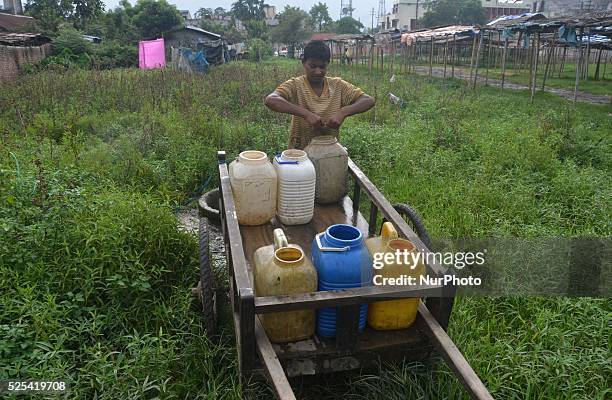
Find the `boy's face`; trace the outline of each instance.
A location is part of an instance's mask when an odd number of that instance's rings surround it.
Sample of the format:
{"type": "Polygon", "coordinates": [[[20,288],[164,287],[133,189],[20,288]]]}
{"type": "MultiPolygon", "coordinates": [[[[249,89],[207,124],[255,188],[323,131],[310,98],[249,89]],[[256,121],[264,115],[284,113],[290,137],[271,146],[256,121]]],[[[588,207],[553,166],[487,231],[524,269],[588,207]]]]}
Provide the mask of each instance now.
{"type": "Polygon", "coordinates": [[[328,61],[321,60],[317,59],[307,59],[302,62],[305,70],[306,75],[309,81],[313,83],[321,83],[326,74],[327,69],[328,61]]]}

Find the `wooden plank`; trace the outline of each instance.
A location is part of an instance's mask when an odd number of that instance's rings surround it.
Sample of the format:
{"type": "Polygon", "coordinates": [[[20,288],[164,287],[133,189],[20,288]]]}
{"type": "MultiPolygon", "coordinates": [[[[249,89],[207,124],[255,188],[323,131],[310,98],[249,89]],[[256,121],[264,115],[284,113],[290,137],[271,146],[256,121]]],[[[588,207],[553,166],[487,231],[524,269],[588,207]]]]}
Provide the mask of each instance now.
{"type": "MultiPolygon", "coordinates": [[[[394,224],[400,235],[414,243],[419,250],[429,251],[425,245],[417,235],[410,227],[382,194],[359,168],[349,157],[349,172],[361,186],[363,190],[367,193],[371,201],[377,206],[379,210],[386,219],[394,224]]],[[[427,265],[436,275],[442,275],[448,271],[437,263],[430,263],[427,265]]]]}
{"type": "MultiPolygon", "coordinates": [[[[225,245],[229,252],[235,283],[234,294],[238,296],[238,323],[235,327],[237,335],[237,349],[239,356],[239,367],[241,376],[246,374],[254,367],[255,355],[254,324],[255,317],[254,308],[254,297],[252,280],[249,278],[247,265],[242,246],[242,240],[234,203],[227,165],[225,163],[225,151],[218,152],[221,197],[223,202],[223,207],[227,238],[225,245]]],[[[235,299],[233,299],[234,310],[236,308],[235,299]]]]}
{"type": "Polygon", "coordinates": [[[338,351],[350,353],[354,351],[357,345],[359,333],[358,329],[359,327],[359,316],[361,305],[359,304],[350,304],[352,305],[342,306],[337,308],[336,327],[336,346],[338,351]]]}
{"type": "Polygon", "coordinates": [[[312,219],[309,223],[301,225],[284,225],[275,218],[266,224],[257,226],[240,226],[240,230],[242,235],[242,242],[243,252],[246,258],[249,276],[252,274],[253,256],[255,251],[260,247],[273,244],[273,230],[277,228],[283,229],[289,243],[301,246],[307,258],[311,258],[311,249],[313,240],[316,234],[325,231],[330,225],[337,224],[350,224],[358,228],[365,238],[368,237],[368,223],[360,213],[354,214],[353,209],[353,203],[347,195],[340,203],[323,205],[319,204],[315,204],[314,214],[312,219]]]}
{"type": "Polygon", "coordinates": [[[285,374],[282,366],[271,343],[268,338],[262,325],[258,318],[255,320],[255,339],[257,346],[257,352],[261,361],[265,368],[265,372],[271,384],[277,399],[282,400],[295,400],[296,398],[289,382],[285,374]]]}
{"type": "MultiPolygon", "coordinates": [[[[219,167],[220,185],[221,197],[223,201],[223,208],[226,228],[229,243],[225,244],[230,248],[234,274],[237,285],[237,289],[244,288],[252,288],[253,286],[249,278],[247,270],[246,261],[242,247],[242,241],[239,224],[236,213],[227,165],[220,162],[219,167]]],[[[219,158],[221,162],[221,157],[225,158],[225,152],[219,152],[219,158]]]]}
{"type": "Polygon", "coordinates": [[[437,285],[427,286],[414,285],[412,286],[372,286],[348,289],[329,291],[321,291],[308,293],[279,296],[255,297],[255,314],[262,314],[281,311],[290,311],[304,309],[309,309],[323,307],[334,307],[368,303],[375,301],[414,297],[443,296],[448,286],[437,285]]]}
{"type": "MultiPolygon", "coordinates": [[[[400,235],[414,243],[417,248],[425,252],[430,251],[415,233],[380,192],[357,166],[349,157],[349,171],[367,194],[372,202],[376,205],[387,220],[393,223],[400,235]]],[[[447,328],[454,303],[454,296],[456,291],[456,287],[452,285],[446,285],[442,290],[442,294],[427,298],[427,304],[430,308],[433,314],[438,320],[439,324],[445,329],[447,328]]],[[[440,276],[453,272],[436,263],[425,264],[431,272],[440,276]]],[[[413,296],[416,297],[424,297],[422,296],[413,296]]]]}
{"type": "Polygon", "coordinates": [[[421,301],[418,311],[417,326],[428,336],[463,386],[473,400],[493,400],[492,396],[457,347],[436,320],[425,305],[421,301]]]}
{"type": "Polygon", "coordinates": [[[370,215],[368,225],[369,228],[368,231],[370,235],[374,235],[376,233],[377,227],[377,222],[378,210],[375,204],[371,203],[370,204],[370,215]]]}
{"type": "Polygon", "coordinates": [[[241,350],[242,355],[240,368],[242,374],[253,369],[255,364],[255,354],[256,350],[255,337],[255,327],[254,294],[252,288],[242,288],[238,289],[240,305],[239,309],[240,327],[239,335],[241,339],[241,350]]]}

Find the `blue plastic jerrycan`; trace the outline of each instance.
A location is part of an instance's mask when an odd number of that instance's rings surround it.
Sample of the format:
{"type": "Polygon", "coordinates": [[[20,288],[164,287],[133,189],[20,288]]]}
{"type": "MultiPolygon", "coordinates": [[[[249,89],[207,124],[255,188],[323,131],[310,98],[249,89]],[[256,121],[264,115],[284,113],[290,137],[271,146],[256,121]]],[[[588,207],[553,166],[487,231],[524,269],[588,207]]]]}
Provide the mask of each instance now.
{"type": "MultiPolygon", "coordinates": [[[[353,226],[344,224],[331,225],[323,232],[316,235],[312,245],[312,260],[318,274],[318,290],[334,290],[370,286],[372,282],[372,263],[361,232],[353,226]]],[[[317,334],[322,337],[334,337],[336,333],[336,325],[337,307],[319,309],[317,313],[317,334]]],[[[367,311],[367,304],[360,306],[359,325],[360,333],[365,327],[367,311]]]]}

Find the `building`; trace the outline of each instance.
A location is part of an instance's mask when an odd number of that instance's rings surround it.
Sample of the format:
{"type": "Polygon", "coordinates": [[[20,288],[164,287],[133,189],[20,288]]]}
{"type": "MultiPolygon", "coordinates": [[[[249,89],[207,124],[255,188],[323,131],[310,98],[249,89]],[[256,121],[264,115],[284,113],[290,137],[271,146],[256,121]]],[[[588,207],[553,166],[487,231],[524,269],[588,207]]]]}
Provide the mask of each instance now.
{"type": "Polygon", "coordinates": [[[186,26],[174,30],[165,35],[166,54],[171,54],[171,48],[179,49],[180,48],[187,48],[196,51],[204,50],[207,61],[212,64],[224,63],[224,52],[225,44],[221,35],[207,31],[198,27],[190,26],[186,26]]]}
{"type": "Polygon", "coordinates": [[[532,7],[532,11],[537,12],[542,12],[547,18],[554,18],[564,16],[580,15],[587,12],[596,11],[612,10],[612,1],[608,0],[538,0],[533,2],[532,7]]]}
{"type": "MultiPolygon", "coordinates": [[[[427,0],[393,0],[391,12],[378,17],[378,26],[382,31],[391,29],[410,30],[419,29],[418,19],[422,18],[427,10],[427,0]]],[[[481,0],[482,4],[485,9],[487,17],[490,20],[503,15],[516,15],[531,11],[531,2],[527,0],[520,2],[507,2],[499,0],[481,0]]]]}
{"type": "Polygon", "coordinates": [[[179,12],[184,21],[192,20],[192,17],[189,10],[179,10],[179,12]]]}
{"type": "Polygon", "coordinates": [[[3,0],[3,7],[1,11],[5,13],[13,14],[14,15],[22,15],[23,13],[23,9],[21,0],[3,0]]]}
{"type": "Polygon", "coordinates": [[[34,22],[34,18],[19,15],[15,15],[4,13],[0,13],[0,81],[14,80],[26,64],[39,62],[51,53],[51,39],[41,34],[17,32],[24,30],[34,22]]]}
{"type": "Polygon", "coordinates": [[[269,27],[273,27],[278,25],[279,21],[276,17],[276,8],[277,7],[268,5],[263,8],[265,19],[266,25],[269,27]]]}

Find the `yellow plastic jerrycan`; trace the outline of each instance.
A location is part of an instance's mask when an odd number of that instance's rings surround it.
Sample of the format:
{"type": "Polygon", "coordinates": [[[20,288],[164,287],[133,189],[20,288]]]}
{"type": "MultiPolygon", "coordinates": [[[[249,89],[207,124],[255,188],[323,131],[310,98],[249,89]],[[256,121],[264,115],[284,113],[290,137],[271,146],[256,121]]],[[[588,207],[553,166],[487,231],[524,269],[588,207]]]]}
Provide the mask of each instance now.
{"type": "MultiPolygon", "coordinates": [[[[256,296],[272,296],[304,293],[317,291],[317,271],[305,255],[303,250],[298,245],[289,245],[282,229],[274,229],[274,245],[265,246],[256,250],[254,254],[254,275],[256,296]]],[[[305,339],[313,335],[315,330],[315,310],[302,310],[298,311],[281,312],[258,315],[271,342],[279,343],[296,341],[305,339]]]]}
{"type": "MultiPolygon", "coordinates": [[[[410,299],[393,300],[374,302],[369,305],[367,317],[367,324],[375,330],[384,330],[403,329],[412,325],[415,321],[420,298],[408,298],[410,299]]],[[[366,244],[371,257],[376,261],[376,257],[381,263],[384,258],[384,254],[389,253],[395,254],[399,250],[403,256],[405,251],[412,253],[416,251],[415,245],[410,241],[398,238],[397,232],[390,222],[384,222],[380,236],[367,239],[366,244]],[[376,252],[380,255],[375,256],[376,252]]],[[[382,269],[374,269],[374,275],[380,275],[384,278],[399,278],[403,275],[415,277],[417,284],[420,276],[425,274],[426,270],[422,261],[418,262],[413,270],[411,263],[405,264],[404,256],[399,263],[395,260],[391,263],[385,263],[382,269]]]]}

